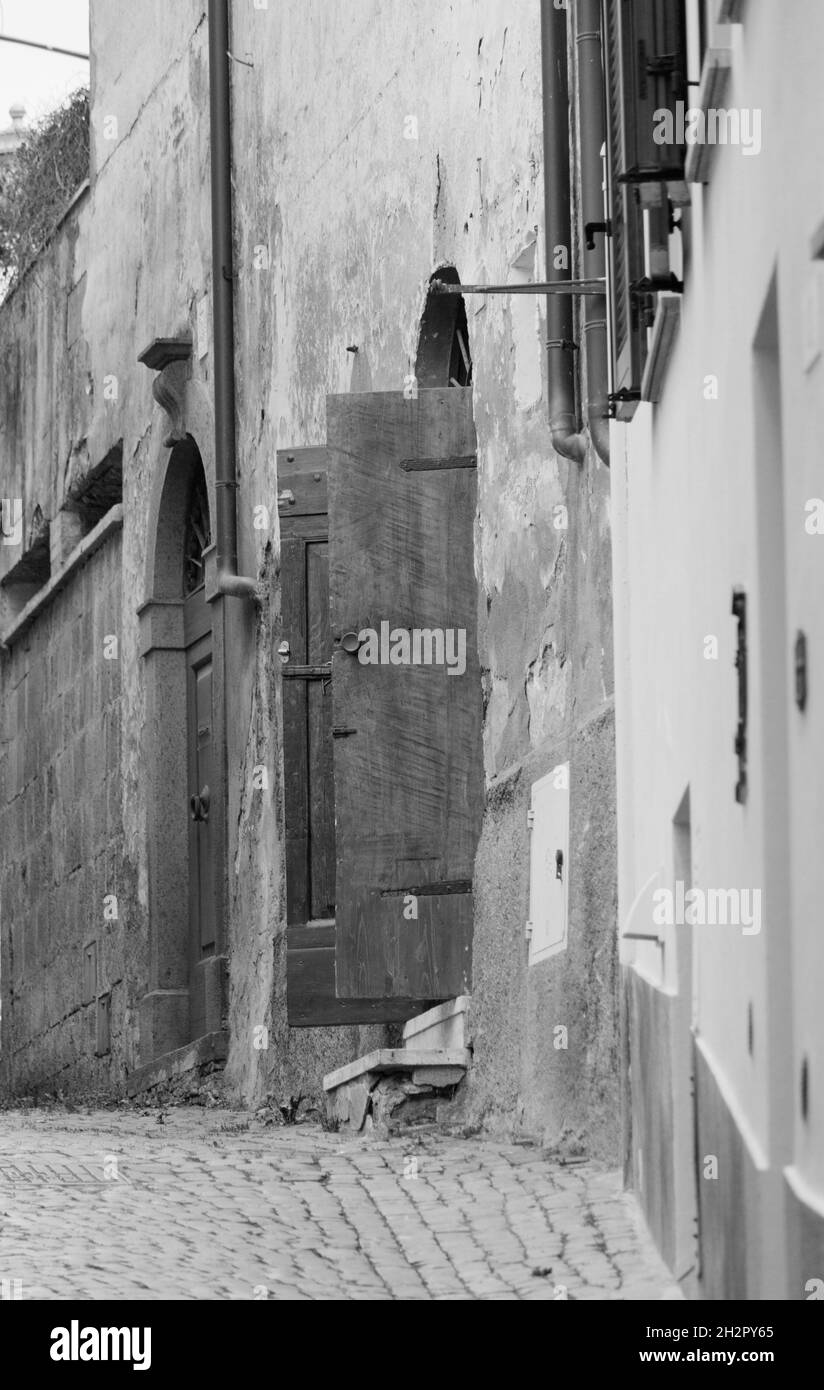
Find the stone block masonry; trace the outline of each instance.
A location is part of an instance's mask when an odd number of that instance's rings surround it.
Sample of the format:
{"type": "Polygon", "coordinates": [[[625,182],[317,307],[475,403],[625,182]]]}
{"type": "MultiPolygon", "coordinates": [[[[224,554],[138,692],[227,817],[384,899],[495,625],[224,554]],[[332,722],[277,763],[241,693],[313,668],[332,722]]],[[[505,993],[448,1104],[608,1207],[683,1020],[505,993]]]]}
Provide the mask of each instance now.
{"type": "Polygon", "coordinates": [[[4,1085],[20,1093],[109,1087],[122,1062],[125,1018],[123,940],[129,916],[121,823],[120,712],[121,688],[119,636],[121,543],[119,535],[94,554],[38,616],[0,663],[0,697],[3,713],[0,749],[0,900],[3,914],[2,1013],[0,1076],[4,1085]],[[110,1044],[105,1020],[107,995],[110,999],[110,1044]]]}

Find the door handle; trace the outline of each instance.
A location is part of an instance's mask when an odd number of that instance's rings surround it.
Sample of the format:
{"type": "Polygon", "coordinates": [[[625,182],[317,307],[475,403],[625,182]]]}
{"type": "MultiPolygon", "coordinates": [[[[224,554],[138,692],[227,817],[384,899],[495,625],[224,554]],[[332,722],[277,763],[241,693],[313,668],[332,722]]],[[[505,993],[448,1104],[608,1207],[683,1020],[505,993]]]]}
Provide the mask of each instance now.
{"type": "Polygon", "coordinates": [[[343,634],[340,640],[340,646],[343,651],[353,655],[357,653],[362,644],[357,632],[350,631],[343,634]]]}
{"type": "Polygon", "coordinates": [[[191,819],[196,822],[208,822],[210,802],[210,794],[208,786],[204,786],[200,794],[193,794],[190,798],[190,805],[191,819]]]}

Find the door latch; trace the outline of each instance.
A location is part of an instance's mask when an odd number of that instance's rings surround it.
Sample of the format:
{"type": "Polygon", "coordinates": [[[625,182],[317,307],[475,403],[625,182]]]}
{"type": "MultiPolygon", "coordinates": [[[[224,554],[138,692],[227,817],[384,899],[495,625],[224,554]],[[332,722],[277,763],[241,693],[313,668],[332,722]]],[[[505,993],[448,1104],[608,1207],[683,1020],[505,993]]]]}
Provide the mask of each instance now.
{"type": "Polygon", "coordinates": [[[210,802],[210,793],[208,785],[201,790],[200,794],[193,794],[190,798],[190,805],[191,819],[195,822],[208,822],[210,802]]]}

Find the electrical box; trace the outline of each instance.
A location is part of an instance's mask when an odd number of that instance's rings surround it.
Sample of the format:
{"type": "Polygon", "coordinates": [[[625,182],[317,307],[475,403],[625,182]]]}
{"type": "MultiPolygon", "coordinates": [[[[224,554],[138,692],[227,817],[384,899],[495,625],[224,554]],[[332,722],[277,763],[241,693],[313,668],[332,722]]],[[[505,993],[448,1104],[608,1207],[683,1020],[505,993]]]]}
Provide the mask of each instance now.
{"type": "Polygon", "coordinates": [[[559,765],[532,785],[530,815],[530,903],[527,930],[529,941],[529,965],[534,964],[565,949],[567,944],[569,860],[569,763],[559,765]]]}

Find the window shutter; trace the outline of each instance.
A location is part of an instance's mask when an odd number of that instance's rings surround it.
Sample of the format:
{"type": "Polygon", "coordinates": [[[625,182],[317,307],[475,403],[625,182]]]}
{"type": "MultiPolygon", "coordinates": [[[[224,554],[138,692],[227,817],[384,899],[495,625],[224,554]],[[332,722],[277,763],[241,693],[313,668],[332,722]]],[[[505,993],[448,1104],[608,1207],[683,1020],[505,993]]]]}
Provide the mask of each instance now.
{"type": "Polygon", "coordinates": [[[668,185],[673,202],[688,201],[684,180],[685,143],[683,130],[678,119],[678,102],[687,103],[686,0],[618,0],[608,6],[616,11],[621,67],[622,98],[624,113],[624,140],[622,177],[631,180],[643,191],[642,202],[656,206],[660,201],[661,180],[668,185]],[[656,132],[670,137],[663,144],[656,141],[656,132]]]}
{"type": "Polygon", "coordinates": [[[326,401],[330,463],[330,589],[333,637],[375,632],[380,649],[351,652],[338,645],[333,656],[337,869],[336,892],[336,987],[339,998],[439,1000],[465,993],[470,984],[473,866],[483,807],[482,704],[476,633],[477,594],[474,571],[475,443],[471,389],[422,389],[415,400],[395,394],[339,395],[326,401]],[[432,638],[420,638],[415,662],[414,634],[405,655],[402,632],[444,634],[443,652],[432,638]],[[465,671],[450,675],[444,658],[459,653],[465,641],[465,671]],[[363,661],[366,655],[388,656],[394,651],[399,664],[363,661]]]}
{"type": "Polygon", "coordinates": [[[604,0],[604,38],[608,125],[607,164],[611,224],[610,278],[613,403],[617,419],[630,419],[637,405],[646,355],[646,333],[650,296],[632,291],[644,277],[644,240],[643,207],[658,207],[668,198],[680,205],[689,199],[684,178],[685,149],[677,102],[686,100],[686,25],[684,0],[604,0]],[[669,113],[673,143],[656,144],[655,130],[665,130],[663,112],[669,113]]]}

